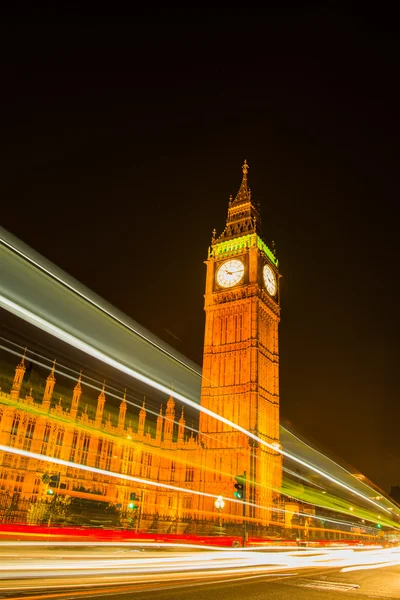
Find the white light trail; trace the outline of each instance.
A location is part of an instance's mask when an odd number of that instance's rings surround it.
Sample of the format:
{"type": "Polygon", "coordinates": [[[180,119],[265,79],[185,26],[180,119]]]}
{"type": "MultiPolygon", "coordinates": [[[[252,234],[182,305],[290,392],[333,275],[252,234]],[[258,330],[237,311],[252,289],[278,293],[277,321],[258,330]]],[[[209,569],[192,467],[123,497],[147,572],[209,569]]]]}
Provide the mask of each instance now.
{"type": "Polygon", "coordinates": [[[41,264],[12,244],[3,238],[1,238],[1,242],[11,250],[20,256],[25,260],[70,290],[75,293],[90,304],[119,323],[130,331],[156,348],[201,378],[201,373],[173,354],[168,351],[165,347],[159,345],[152,339],[146,336],[141,332],[130,325],[111,312],[107,311],[104,307],[97,303],[91,298],[85,294],[79,289],[75,287],[49,270],[41,264]]]}
{"type": "Polygon", "coordinates": [[[169,389],[164,385],[159,383],[116,360],[56,326],[48,322],[0,294],[0,303],[4,308],[53,335],[99,360],[152,387],[168,395],[170,395],[198,411],[202,412],[239,431],[260,444],[276,452],[293,460],[299,464],[310,469],[322,477],[356,495],[374,506],[378,509],[391,515],[390,511],[373,500],[333,477],[311,464],[278,447],[263,440],[239,425],[224,417],[196,403],[177,392],[169,389]]]}

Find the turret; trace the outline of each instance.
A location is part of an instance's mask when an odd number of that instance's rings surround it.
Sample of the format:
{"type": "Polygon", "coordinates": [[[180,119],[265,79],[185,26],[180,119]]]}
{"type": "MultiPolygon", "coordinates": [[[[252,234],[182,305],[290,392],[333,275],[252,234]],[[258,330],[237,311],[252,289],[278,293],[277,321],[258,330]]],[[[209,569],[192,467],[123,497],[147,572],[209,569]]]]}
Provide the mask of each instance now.
{"type": "Polygon", "coordinates": [[[23,379],[26,369],[25,363],[24,361],[27,349],[25,347],[24,353],[21,358],[21,360],[17,367],[16,366],[15,373],[13,383],[10,394],[11,398],[15,400],[18,400],[22,384],[23,379]]]}
{"type": "Polygon", "coordinates": [[[144,399],[142,408],[140,411],[139,416],[138,431],[138,435],[143,436],[144,434],[145,421],[146,417],[145,403],[145,399],[144,399]]]}
{"type": "Polygon", "coordinates": [[[82,373],[81,371],[77,382],[77,383],[74,388],[73,396],[71,406],[70,414],[73,419],[76,419],[78,410],[79,402],[82,392],[81,383],[81,379],[82,373]]]}
{"type": "Polygon", "coordinates": [[[163,414],[162,403],[160,407],[160,412],[157,418],[156,429],[156,439],[157,441],[161,441],[162,436],[163,418],[163,414]]]}
{"type": "Polygon", "coordinates": [[[164,441],[172,441],[173,437],[173,433],[175,417],[175,402],[171,395],[167,402],[167,407],[165,416],[164,433],[164,441]]]}
{"type": "Polygon", "coordinates": [[[127,410],[126,393],[126,389],[124,392],[124,396],[119,408],[118,429],[119,434],[124,432],[126,414],[127,410]]]}
{"type": "Polygon", "coordinates": [[[184,414],[184,409],[182,406],[181,416],[178,425],[178,444],[183,444],[184,440],[185,423],[184,414]]]}
{"type": "Polygon", "coordinates": [[[98,397],[96,412],[95,419],[95,426],[96,428],[100,428],[102,424],[102,420],[106,398],[105,393],[105,380],[103,383],[102,389],[98,397]]]}
{"type": "Polygon", "coordinates": [[[50,408],[51,401],[56,380],[55,375],[55,370],[56,360],[54,360],[53,366],[51,371],[47,378],[46,385],[43,397],[42,404],[43,409],[48,412],[50,408]]]}

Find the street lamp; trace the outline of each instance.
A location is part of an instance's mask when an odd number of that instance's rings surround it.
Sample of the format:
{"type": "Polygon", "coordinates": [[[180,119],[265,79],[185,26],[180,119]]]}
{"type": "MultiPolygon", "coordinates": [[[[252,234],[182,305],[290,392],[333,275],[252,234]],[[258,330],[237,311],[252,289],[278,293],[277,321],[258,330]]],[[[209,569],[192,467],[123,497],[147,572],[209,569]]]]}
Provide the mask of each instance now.
{"type": "Polygon", "coordinates": [[[223,509],[225,505],[225,503],[222,496],[220,494],[215,501],[215,506],[218,512],[218,526],[221,527],[221,512],[223,509]]]}

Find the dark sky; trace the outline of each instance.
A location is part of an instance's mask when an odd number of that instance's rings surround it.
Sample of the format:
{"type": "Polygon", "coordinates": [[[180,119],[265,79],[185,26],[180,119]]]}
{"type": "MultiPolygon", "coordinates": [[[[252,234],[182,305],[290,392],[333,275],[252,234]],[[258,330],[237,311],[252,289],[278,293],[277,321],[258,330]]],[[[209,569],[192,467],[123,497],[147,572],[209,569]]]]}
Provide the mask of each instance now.
{"type": "Polygon", "coordinates": [[[193,20],[169,13],[152,19],[138,15],[52,19],[25,22],[11,21],[4,27],[1,57],[1,225],[193,360],[201,364],[204,323],[203,298],[206,256],[213,226],[220,232],[224,226],[229,196],[238,190],[244,157],[250,165],[249,179],[254,197],[261,202],[265,241],[275,240],[282,275],[282,318],[280,331],[282,416],[298,431],[349,462],[384,488],[400,483],[398,312],[398,142],[399,136],[398,49],[391,15],[332,13],[326,10],[277,10],[264,17],[247,14],[243,7],[236,17],[198,14],[193,20]]]}

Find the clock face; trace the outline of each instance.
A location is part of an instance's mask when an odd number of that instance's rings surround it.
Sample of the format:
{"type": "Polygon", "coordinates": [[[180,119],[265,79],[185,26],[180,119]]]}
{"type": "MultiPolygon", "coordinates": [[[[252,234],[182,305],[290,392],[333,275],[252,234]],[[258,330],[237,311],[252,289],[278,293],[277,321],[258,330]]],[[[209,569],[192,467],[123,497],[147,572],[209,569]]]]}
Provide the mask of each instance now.
{"type": "Polygon", "coordinates": [[[222,287],[230,287],[235,285],[241,281],[244,275],[244,266],[243,262],[237,259],[233,259],[225,262],[220,266],[217,272],[216,277],[217,283],[222,287]]]}
{"type": "Polygon", "coordinates": [[[267,291],[271,296],[275,296],[277,289],[276,277],[273,271],[269,265],[265,265],[263,268],[263,277],[265,286],[267,291]]]}

